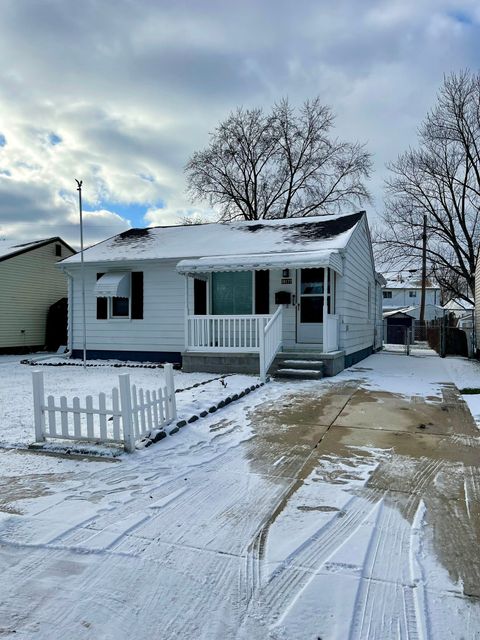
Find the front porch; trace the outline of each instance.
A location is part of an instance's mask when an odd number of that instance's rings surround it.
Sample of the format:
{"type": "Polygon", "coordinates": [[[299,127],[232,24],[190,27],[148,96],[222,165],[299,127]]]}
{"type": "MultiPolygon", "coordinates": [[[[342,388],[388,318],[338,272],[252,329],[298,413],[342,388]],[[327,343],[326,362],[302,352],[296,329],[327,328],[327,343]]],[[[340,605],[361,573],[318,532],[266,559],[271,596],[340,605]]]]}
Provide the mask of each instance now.
{"type": "Polygon", "coordinates": [[[262,315],[227,316],[219,315],[187,315],[185,329],[186,341],[185,350],[182,354],[183,370],[188,372],[203,371],[226,373],[259,373],[263,380],[274,365],[277,356],[281,356],[294,358],[298,355],[306,358],[311,356],[323,362],[325,375],[334,375],[343,369],[344,353],[338,350],[339,330],[339,319],[337,315],[328,313],[326,308],[321,325],[322,342],[307,345],[300,343],[286,347],[283,339],[284,333],[285,307],[280,304],[273,315],[262,315]]]}
{"type": "Polygon", "coordinates": [[[314,256],[302,257],[303,263],[295,255],[295,265],[287,261],[268,266],[277,256],[256,257],[254,265],[242,255],[219,265],[201,259],[180,262],[177,268],[185,277],[185,347],[182,357],[184,370],[259,373],[264,380],[278,353],[289,350],[312,351],[323,355],[337,353],[339,349],[339,317],[336,313],[338,283],[341,278],[341,265],[336,254],[330,253],[320,256],[317,252],[314,256]]]}

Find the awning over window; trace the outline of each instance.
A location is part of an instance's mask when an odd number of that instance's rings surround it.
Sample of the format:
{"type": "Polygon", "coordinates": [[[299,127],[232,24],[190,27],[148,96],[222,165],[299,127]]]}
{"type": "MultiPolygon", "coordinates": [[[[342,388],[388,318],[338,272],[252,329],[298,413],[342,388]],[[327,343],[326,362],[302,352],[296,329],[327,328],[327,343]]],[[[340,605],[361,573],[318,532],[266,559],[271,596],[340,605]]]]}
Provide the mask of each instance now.
{"type": "Polygon", "coordinates": [[[105,274],[98,279],[95,285],[94,294],[97,297],[130,297],[130,272],[111,272],[105,274]]]}
{"type": "Polygon", "coordinates": [[[188,259],[180,261],[176,267],[178,272],[191,274],[221,271],[247,271],[263,269],[302,268],[329,267],[341,275],[343,274],[343,263],[341,254],[337,248],[330,250],[325,250],[298,252],[220,256],[204,257],[196,259],[188,259]]]}

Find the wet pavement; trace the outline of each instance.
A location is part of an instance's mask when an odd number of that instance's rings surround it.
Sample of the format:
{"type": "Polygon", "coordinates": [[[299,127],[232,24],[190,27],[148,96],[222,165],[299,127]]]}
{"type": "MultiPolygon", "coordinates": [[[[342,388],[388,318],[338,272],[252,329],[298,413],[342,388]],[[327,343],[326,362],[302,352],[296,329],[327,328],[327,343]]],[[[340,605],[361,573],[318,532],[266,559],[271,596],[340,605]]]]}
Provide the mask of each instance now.
{"type": "MultiPolygon", "coordinates": [[[[266,557],[266,542],[292,502],[308,480],[337,486],[356,497],[343,508],[327,504],[296,505],[299,511],[329,513],[332,518],[325,526],[331,533],[323,542],[329,560],[328,572],[341,570],[345,582],[347,575],[362,576],[345,628],[324,626],[322,637],[377,638],[480,638],[480,531],[480,432],[454,384],[443,384],[442,397],[406,396],[363,388],[361,380],[337,386],[320,398],[313,393],[299,394],[279,410],[260,408],[252,417],[257,436],[250,444],[252,465],[288,450],[284,472],[296,477],[260,531],[259,563],[266,557]],[[363,547],[347,569],[344,562],[331,562],[336,553],[345,555],[345,545],[355,547],[363,547]],[[356,471],[366,463],[373,464],[365,481],[356,471]],[[365,503],[379,507],[375,519],[365,503]],[[453,630],[442,622],[448,610],[453,630]],[[353,521],[344,533],[341,524],[349,518],[353,521]],[[448,581],[442,578],[443,569],[448,573],[448,581]],[[457,603],[463,599],[465,610],[457,603]],[[456,602],[451,605],[452,593],[456,602]]],[[[294,552],[290,557],[291,571],[298,565],[321,574],[327,565],[322,562],[322,545],[309,538],[303,545],[298,558],[294,552]]],[[[290,595],[293,602],[309,583],[305,574],[290,595]]],[[[284,614],[272,608],[269,623],[274,626],[279,619],[285,623],[284,614]]],[[[260,591],[251,600],[263,599],[260,591]]],[[[329,602],[329,608],[342,609],[329,602]]]]}

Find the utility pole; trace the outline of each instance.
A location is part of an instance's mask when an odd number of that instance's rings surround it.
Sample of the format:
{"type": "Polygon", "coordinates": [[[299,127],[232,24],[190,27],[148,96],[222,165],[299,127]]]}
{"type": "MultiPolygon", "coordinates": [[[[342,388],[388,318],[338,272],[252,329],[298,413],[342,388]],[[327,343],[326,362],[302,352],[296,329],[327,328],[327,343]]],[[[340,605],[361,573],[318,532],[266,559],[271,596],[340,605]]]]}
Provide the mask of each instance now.
{"type": "Polygon", "coordinates": [[[82,314],[83,336],[83,365],[86,370],[86,314],[85,291],[84,255],[83,254],[84,249],[83,230],[82,192],[82,187],[83,181],[75,179],[77,186],[77,190],[79,193],[79,202],[80,224],[80,234],[81,256],[81,282],[82,304],[82,314]]]}
{"type": "Polygon", "coordinates": [[[422,279],[421,292],[420,321],[420,325],[423,327],[425,323],[426,279],[427,257],[426,248],[427,250],[427,215],[424,213],[423,220],[422,249],[422,279]]]}

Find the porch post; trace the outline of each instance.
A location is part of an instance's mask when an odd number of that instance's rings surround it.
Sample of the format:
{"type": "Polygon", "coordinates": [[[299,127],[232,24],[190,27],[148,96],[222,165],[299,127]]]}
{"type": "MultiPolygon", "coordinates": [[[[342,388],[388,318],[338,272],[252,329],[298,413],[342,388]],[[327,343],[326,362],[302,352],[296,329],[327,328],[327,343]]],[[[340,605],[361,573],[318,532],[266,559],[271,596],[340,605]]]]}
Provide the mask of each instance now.
{"type": "Polygon", "coordinates": [[[327,302],[328,282],[329,271],[326,266],[324,269],[323,295],[323,341],[322,350],[326,353],[328,331],[327,326],[328,306],[327,302]]]}
{"type": "Polygon", "coordinates": [[[188,273],[185,273],[185,298],[184,309],[185,307],[184,331],[185,351],[189,350],[188,349],[189,343],[188,334],[189,322],[188,318],[189,314],[189,287],[188,285],[189,281],[189,277],[188,273]]]}

